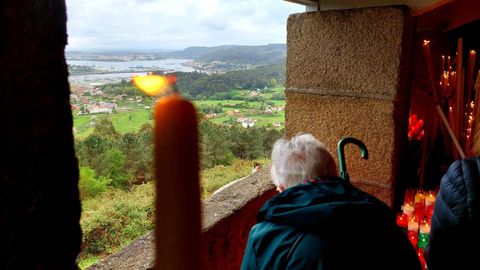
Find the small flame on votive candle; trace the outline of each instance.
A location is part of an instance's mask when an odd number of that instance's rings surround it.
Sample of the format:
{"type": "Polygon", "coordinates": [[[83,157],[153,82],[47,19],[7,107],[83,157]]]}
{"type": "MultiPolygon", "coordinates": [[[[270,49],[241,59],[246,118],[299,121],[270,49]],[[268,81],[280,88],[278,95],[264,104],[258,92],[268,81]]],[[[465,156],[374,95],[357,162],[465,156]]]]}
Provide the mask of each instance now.
{"type": "Polygon", "coordinates": [[[146,94],[150,96],[157,96],[166,93],[169,89],[171,85],[175,83],[175,76],[163,76],[151,74],[147,74],[142,76],[138,75],[132,78],[133,83],[139,88],[146,94]]]}

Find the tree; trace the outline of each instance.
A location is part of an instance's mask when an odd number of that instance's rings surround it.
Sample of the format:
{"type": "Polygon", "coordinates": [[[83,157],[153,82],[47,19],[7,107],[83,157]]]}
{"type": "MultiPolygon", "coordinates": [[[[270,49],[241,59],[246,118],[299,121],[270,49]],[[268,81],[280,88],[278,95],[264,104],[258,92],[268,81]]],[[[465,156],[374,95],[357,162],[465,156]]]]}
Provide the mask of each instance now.
{"type": "Polygon", "coordinates": [[[89,167],[85,167],[81,166],[79,170],[79,183],[78,185],[80,194],[80,198],[83,199],[96,196],[105,191],[108,185],[110,184],[111,180],[106,177],[96,177],[96,173],[93,169],[89,167]]]}
{"type": "Polygon", "coordinates": [[[103,118],[98,121],[95,122],[93,129],[93,134],[102,137],[110,139],[117,139],[121,136],[120,135],[115,129],[113,123],[107,118],[103,118]]]}
{"type": "Polygon", "coordinates": [[[263,135],[264,133],[263,142],[263,150],[264,148],[263,155],[267,157],[271,156],[271,151],[274,143],[284,135],[284,129],[280,130],[273,128],[269,128],[261,127],[263,135]]]}
{"type": "Polygon", "coordinates": [[[243,128],[238,126],[233,126],[230,130],[230,146],[232,151],[237,158],[244,159],[251,159],[249,160],[265,157],[264,152],[263,142],[264,138],[264,134],[256,127],[247,128],[243,128]]]}
{"type": "Polygon", "coordinates": [[[83,140],[76,141],[75,146],[77,157],[81,166],[89,166],[93,168],[92,162],[92,158],[100,155],[112,146],[113,142],[107,138],[97,135],[92,134],[83,140]]]}
{"type": "Polygon", "coordinates": [[[232,163],[234,156],[229,147],[228,129],[224,127],[219,126],[207,121],[201,121],[199,127],[200,125],[200,139],[201,161],[201,168],[208,168],[212,167],[216,165],[227,165],[232,163]]]}
{"type": "Polygon", "coordinates": [[[149,123],[143,125],[139,132],[135,133],[127,133],[123,135],[120,144],[120,148],[125,155],[126,159],[124,167],[126,172],[134,177],[135,181],[139,183],[152,180],[154,176],[153,163],[153,134],[152,136],[153,128],[149,123]]]}
{"type": "Polygon", "coordinates": [[[112,148],[95,158],[97,169],[98,174],[106,177],[111,179],[111,186],[118,188],[127,189],[130,185],[129,181],[132,177],[125,171],[124,167],[126,160],[125,155],[120,149],[116,148],[112,148]]]}

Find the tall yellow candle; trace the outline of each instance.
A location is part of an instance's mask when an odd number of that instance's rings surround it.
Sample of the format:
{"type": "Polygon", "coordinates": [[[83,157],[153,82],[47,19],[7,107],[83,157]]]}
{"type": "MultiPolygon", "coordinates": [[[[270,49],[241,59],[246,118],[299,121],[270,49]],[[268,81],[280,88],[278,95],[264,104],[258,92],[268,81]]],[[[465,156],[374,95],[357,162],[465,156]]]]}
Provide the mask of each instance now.
{"type": "MultiPolygon", "coordinates": [[[[197,114],[193,104],[179,95],[175,88],[175,82],[170,78],[156,76],[151,78],[159,81],[166,89],[174,93],[159,99],[156,105],[154,114],[155,122],[154,135],[155,157],[156,187],[156,219],[155,238],[156,246],[155,269],[168,270],[194,270],[201,269],[200,260],[201,213],[200,202],[199,171],[198,134],[197,114]]],[[[133,81],[140,87],[142,78],[136,77],[133,81]]]]}

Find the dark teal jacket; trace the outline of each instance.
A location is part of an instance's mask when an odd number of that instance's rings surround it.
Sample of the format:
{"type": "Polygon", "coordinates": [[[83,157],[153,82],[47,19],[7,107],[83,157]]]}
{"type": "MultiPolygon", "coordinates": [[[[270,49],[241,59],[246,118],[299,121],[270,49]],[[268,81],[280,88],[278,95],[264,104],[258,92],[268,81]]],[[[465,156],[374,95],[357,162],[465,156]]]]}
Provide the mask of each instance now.
{"type": "Polygon", "coordinates": [[[402,270],[421,269],[417,255],[404,232],[396,225],[394,214],[387,205],[370,195],[354,187],[348,182],[336,177],[329,177],[314,183],[301,184],[287,189],[273,197],[262,206],[257,217],[258,223],[251,229],[243,260],[241,269],[245,270],[262,269],[320,269],[324,270],[335,269],[397,269],[402,270]]]}

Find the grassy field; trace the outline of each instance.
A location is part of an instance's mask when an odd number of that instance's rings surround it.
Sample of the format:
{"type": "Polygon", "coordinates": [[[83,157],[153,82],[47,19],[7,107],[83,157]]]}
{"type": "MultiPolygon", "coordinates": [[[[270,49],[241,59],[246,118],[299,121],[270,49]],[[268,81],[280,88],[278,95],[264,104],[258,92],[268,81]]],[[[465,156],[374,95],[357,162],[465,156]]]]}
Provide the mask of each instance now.
{"type": "Polygon", "coordinates": [[[114,126],[116,131],[120,133],[135,132],[139,131],[142,125],[152,120],[152,109],[138,109],[127,112],[120,112],[112,114],[97,114],[79,115],[74,117],[74,126],[76,130],[75,136],[80,139],[85,137],[89,135],[92,130],[92,126],[94,122],[103,118],[107,118],[111,120],[114,126]]]}
{"type": "MultiPolygon", "coordinates": [[[[218,113],[216,118],[212,118],[211,121],[216,124],[235,123],[238,117],[247,117],[251,119],[257,120],[256,125],[261,126],[271,125],[275,123],[284,124],[285,112],[281,111],[272,113],[265,113],[268,104],[285,107],[285,100],[269,100],[273,94],[282,92],[284,87],[277,87],[269,90],[269,92],[258,95],[266,99],[266,102],[239,100],[210,100],[192,101],[199,110],[203,107],[209,107],[218,106],[222,108],[223,113],[218,113]],[[235,111],[235,115],[231,114],[235,111]]],[[[75,137],[80,139],[86,137],[91,133],[93,124],[98,120],[103,118],[107,118],[111,120],[116,130],[121,133],[134,132],[138,131],[143,124],[152,121],[152,114],[153,108],[145,109],[143,105],[136,102],[122,101],[117,104],[120,107],[129,109],[129,111],[121,111],[111,114],[95,114],[77,115],[77,111],[74,111],[74,119],[75,137]]],[[[235,96],[248,96],[251,91],[239,90],[234,90],[235,96]]],[[[148,101],[148,106],[152,102],[148,101]]]]}
{"type": "Polygon", "coordinates": [[[120,133],[132,132],[136,132],[140,130],[141,126],[147,122],[152,121],[153,117],[152,116],[152,109],[143,109],[139,110],[128,112],[113,114],[111,119],[114,126],[116,130],[120,133]]]}

